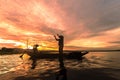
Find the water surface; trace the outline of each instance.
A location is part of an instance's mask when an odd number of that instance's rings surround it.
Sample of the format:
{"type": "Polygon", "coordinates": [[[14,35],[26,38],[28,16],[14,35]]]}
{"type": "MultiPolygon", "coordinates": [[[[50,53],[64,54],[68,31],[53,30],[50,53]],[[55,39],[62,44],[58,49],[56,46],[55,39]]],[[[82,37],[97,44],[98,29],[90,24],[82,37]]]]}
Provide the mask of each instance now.
{"type": "MultiPolygon", "coordinates": [[[[77,70],[84,69],[99,68],[120,69],[120,52],[92,52],[84,56],[85,57],[82,61],[74,60],[67,60],[63,61],[65,62],[65,66],[68,68],[76,69],[77,70]]],[[[19,66],[21,66],[19,65],[23,62],[22,61],[19,57],[21,55],[17,54],[12,54],[14,55],[0,55],[0,74],[2,74],[6,73],[19,66]]],[[[58,68],[58,63],[57,59],[53,60],[50,60],[42,59],[37,61],[37,65],[36,69],[41,69],[41,73],[43,70],[43,72],[47,70],[57,70],[58,68]]],[[[116,72],[114,71],[113,71],[114,73],[116,72]]]]}

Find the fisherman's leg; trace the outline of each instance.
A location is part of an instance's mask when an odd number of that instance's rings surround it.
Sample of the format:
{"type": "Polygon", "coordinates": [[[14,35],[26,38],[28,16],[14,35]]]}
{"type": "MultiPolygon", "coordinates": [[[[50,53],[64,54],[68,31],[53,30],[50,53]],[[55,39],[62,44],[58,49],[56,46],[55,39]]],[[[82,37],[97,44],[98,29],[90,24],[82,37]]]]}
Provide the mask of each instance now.
{"type": "Polygon", "coordinates": [[[35,69],[37,60],[36,59],[32,59],[33,63],[32,61],[32,65],[31,69],[35,69]]]}
{"type": "Polygon", "coordinates": [[[60,64],[59,62],[60,69],[62,67],[64,67],[63,56],[63,47],[60,46],[59,49],[59,60],[60,64]]]}

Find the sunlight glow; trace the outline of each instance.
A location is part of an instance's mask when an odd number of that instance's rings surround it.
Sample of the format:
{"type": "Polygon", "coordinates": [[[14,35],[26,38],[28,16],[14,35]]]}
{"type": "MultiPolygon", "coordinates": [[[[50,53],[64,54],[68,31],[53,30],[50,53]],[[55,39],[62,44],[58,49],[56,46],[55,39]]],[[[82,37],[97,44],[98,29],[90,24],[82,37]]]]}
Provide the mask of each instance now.
{"type": "Polygon", "coordinates": [[[85,47],[91,47],[95,48],[100,47],[106,47],[107,46],[106,43],[94,40],[91,40],[85,39],[83,40],[75,40],[68,44],[66,45],[68,46],[72,46],[85,47]]]}

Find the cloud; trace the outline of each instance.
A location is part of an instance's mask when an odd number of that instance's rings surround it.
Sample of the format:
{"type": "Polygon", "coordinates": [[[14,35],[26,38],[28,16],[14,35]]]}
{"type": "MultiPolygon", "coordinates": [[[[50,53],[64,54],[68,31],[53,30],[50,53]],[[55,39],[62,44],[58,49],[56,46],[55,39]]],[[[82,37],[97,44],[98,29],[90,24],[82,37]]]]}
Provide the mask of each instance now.
{"type": "Polygon", "coordinates": [[[114,41],[116,42],[111,42],[114,43],[120,43],[120,41],[114,41]]]}
{"type": "MultiPolygon", "coordinates": [[[[114,41],[112,42],[114,42],[118,41],[119,37],[120,31],[116,34],[115,30],[119,30],[120,24],[120,16],[119,18],[120,10],[119,12],[120,6],[120,1],[118,0],[21,0],[0,0],[0,33],[1,31],[0,37],[6,39],[19,41],[28,39],[29,38],[32,40],[50,41],[54,40],[52,35],[55,34],[63,34],[65,37],[65,43],[67,44],[71,43],[73,47],[74,46],[79,46],[73,42],[77,40],[77,42],[84,40],[87,42],[88,40],[98,42],[100,40],[107,44],[109,43],[109,46],[114,44],[108,42],[114,41]],[[112,37],[115,39],[108,40],[106,40],[110,37],[112,37]],[[111,32],[114,32],[112,36],[110,36],[111,32]]],[[[92,44],[87,43],[90,45],[92,44]]]]}
{"type": "Polygon", "coordinates": [[[77,24],[79,22],[83,22],[85,23],[85,27],[86,27],[93,31],[94,32],[100,32],[100,31],[112,29],[118,27],[120,19],[119,14],[120,13],[119,9],[120,5],[120,1],[118,0],[113,0],[115,1],[111,0],[83,0],[85,1],[81,0],[71,0],[67,1],[68,0],[64,1],[60,1],[62,6],[62,3],[64,8],[67,12],[68,10],[68,15],[70,16],[72,15],[73,17],[73,14],[77,24]]]}

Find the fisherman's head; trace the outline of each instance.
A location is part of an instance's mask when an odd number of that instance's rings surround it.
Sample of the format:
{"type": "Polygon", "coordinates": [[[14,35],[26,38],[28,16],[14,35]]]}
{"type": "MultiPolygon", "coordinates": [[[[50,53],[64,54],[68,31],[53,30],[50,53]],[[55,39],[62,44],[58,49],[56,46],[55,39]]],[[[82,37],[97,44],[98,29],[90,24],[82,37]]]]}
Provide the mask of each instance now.
{"type": "Polygon", "coordinates": [[[63,38],[63,35],[61,35],[57,34],[59,38],[63,38]]]}
{"type": "Polygon", "coordinates": [[[35,43],[34,47],[38,47],[40,45],[36,44],[35,43]]]}

